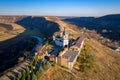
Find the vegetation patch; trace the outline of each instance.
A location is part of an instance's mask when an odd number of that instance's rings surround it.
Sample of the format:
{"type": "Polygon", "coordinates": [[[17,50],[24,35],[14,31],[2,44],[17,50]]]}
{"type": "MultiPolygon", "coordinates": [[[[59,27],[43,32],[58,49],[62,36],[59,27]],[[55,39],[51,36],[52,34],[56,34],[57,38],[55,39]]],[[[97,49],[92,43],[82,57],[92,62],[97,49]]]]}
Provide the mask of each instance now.
{"type": "Polygon", "coordinates": [[[77,60],[77,62],[81,63],[80,64],[79,67],[79,71],[84,72],[89,71],[87,70],[92,71],[93,71],[95,66],[95,57],[89,53],[89,44],[85,43],[85,44],[77,60]]]}

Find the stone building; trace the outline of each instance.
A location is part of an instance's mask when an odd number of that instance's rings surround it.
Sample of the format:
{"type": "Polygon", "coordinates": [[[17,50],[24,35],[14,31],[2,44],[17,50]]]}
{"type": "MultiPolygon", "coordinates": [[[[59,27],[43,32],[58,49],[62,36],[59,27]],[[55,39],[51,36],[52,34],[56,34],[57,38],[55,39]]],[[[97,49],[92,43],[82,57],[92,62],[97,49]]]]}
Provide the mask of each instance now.
{"type": "Polygon", "coordinates": [[[84,38],[79,37],[76,41],[74,41],[72,45],[68,48],[66,48],[62,51],[59,53],[58,60],[58,64],[62,65],[69,68],[70,69],[72,69],[74,64],[76,60],[79,55],[84,43],[84,38]]]}

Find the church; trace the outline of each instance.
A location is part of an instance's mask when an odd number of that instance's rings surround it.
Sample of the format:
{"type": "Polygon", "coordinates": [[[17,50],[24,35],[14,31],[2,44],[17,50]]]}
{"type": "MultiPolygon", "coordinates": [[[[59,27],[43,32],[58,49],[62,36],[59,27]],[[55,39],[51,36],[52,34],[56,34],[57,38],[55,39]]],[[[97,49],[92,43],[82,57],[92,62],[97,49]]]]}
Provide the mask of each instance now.
{"type": "Polygon", "coordinates": [[[64,26],[64,30],[59,34],[61,35],[53,36],[53,39],[56,45],[62,47],[68,46],[69,42],[69,35],[66,30],[64,26]]]}

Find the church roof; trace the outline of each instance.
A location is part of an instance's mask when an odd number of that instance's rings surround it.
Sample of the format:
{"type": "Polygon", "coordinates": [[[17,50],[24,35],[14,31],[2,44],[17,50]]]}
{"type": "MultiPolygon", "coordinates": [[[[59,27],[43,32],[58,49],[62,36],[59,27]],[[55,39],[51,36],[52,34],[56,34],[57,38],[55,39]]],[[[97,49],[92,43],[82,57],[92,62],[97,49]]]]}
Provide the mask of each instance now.
{"type": "Polygon", "coordinates": [[[69,57],[69,62],[73,62],[77,56],[78,55],[78,51],[74,51],[70,50],[66,52],[63,56],[64,57],[69,57]]]}
{"type": "Polygon", "coordinates": [[[80,48],[81,44],[84,39],[83,37],[79,37],[76,42],[74,46],[78,47],[79,48],[80,48]]]}

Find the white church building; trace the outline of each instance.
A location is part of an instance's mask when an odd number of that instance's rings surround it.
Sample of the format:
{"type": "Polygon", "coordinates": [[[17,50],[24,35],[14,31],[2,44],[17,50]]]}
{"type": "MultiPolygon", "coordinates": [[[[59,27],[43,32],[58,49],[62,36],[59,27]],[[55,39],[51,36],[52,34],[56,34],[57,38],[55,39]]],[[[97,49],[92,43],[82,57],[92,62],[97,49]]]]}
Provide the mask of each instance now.
{"type": "Polygon", "coordinates": [[[68,46],[69,42],[69,35],[66,30],[65,27],[64,30],[59,34],[61,35],[53,36],[53,39],[56,45],[62,47],[68,46]]]}

